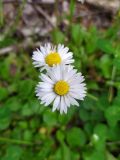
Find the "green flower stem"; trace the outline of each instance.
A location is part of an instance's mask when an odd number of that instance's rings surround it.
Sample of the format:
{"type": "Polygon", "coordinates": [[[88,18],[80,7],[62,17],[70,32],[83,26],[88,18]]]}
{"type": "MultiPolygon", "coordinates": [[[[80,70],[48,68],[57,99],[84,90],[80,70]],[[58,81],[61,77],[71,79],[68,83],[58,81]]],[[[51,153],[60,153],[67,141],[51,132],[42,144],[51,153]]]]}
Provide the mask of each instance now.
{"type": "Polygon", "coordinates": [[[3,10],[3,0],[0,0],[0,26],[3,26],[4,19],[3,10]]]}
{"type": "MultiPolygon", "coordinates": [[[[111,104],[113,97],[114,93],[113,92],[113,86],[110,86],[109,91],[108,100],[111,104]]],[[[113,83],[115,78],[116,72],[116,68],[117,67],[113,66],[111,78],[111,85],[113,83]]]]}
{"type": "Polygon", "coordinates": [[[28,141],[21,140],[13,139],[2,137],[0,137],[0,142],[12,143],[24,145],[31,145],[29,146],[33,145],[33,143],[28,141]]]}
{"type": "Polygon", "coordinates": [[[96,101],[98,101],[98,98],[91,94],[87,94],[88,97],[96,101]]]}
{"type": "Polygon", "coordinates": [[[108,142],[105,144],[110,145],[116,144],[114,145],[120,145],[120,141],[115,141],[117,142],[108,142]]]}

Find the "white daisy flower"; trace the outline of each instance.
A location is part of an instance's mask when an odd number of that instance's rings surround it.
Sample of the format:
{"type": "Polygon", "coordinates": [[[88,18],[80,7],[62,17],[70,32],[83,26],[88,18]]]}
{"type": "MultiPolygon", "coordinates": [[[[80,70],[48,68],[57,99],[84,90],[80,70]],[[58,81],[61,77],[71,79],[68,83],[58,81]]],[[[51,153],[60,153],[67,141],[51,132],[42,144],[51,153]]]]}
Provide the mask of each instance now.
{"type": "Polygon", "coordinates": [[[62,115],[63,111],[65,113],[67,113],[67,108],[71,106],[69,105],[74,105],[79,106],[79,103],[75,100],[83,100],[86,95],[86,85],[84,82],[83,84],[84,78],[81,74],[82,73],[77,73],[77,69],[73,69],[73,67],[69,65],[57,65],[48,69],[46,74],[41,74],[40,76],[40,80],[41,78],[42,82],[39,82],[36,88],[36,97],[37,95],[39,100],[40,98],[42,105],[43,103],[46,107],[47,106],[52,103],[53,105],[52,111],[59,110],[62,115]]]}
{"type": "Polygon", "coordinates": [[[46,45],[40,47],[40,49],[37,49],[37,50],[33,52],[33,54],[32,58],[34,62],[33,63],[35,67],[39,67],[43,70],[46,69],[47,66],[52,67],[53,65],[62,64],[70,64],[74,62],[73,58],[72,60],[73,56],[73,53],[69,51],[69,48],[67,47],[63,47],[65,46],[60,44],[57,46],[52,46],[49,42],[48,44],[44,44],[46,45]]]}

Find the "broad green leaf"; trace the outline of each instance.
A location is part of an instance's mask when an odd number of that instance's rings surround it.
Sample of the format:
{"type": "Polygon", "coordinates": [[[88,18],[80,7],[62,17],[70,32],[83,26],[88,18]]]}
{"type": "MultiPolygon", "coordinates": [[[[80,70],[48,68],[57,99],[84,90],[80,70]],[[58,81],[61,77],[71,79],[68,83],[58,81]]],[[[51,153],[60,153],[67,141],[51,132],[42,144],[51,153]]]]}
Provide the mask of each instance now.
{"type": "Polygon", "coordinates": [[[34,114],[31,108],[30,107],[29,103],[27,103],[23,105],[22,108],[21,112],[22,116],[30,116],[34,114]]]}
{"type": "Polygon", "coordinates": [[[57,125],[57,116],[56,112],[51,112],[50,110],[46,110],[46,112],[44,112],[43,116],[43,120],[46,125],[49,126],[53,126],[57,125]]]}
{"type": "Polygon", "coordinates": [[[30,130],[25,130],[23,134],[23,139],[26,141],[31,141],[33,136],[32,131],[30,130]]]}
{"type": "Polygon", "coordinates": [[[90,111],[85,110],[84,108],[80,108],[79,114],[80,118],[84,121],[87,121],[91,119],[91,115],[90,111]]]}
{"type": "MultiPolygon", "coordinates": [[[[71,158],[71,152],[67,145],[64,143],[59,147],[61,148],[57,148],[59,149],[55,152],[54,156],[54,160],[63,160],[61,159],[66,160],[70,160],[71,158]]],[[[73,158],[73,160],[74,160],[74,159],[73,158]]]]}
{"type": "Polygon", "coordinates": [[[33,99],[28,101],[30,109],[31,109],[34,114],[38,114],[41,113],[41,109],[40,111],[41,107],[45,107],[41,105],[39,101],[40,100],[34,99],[33,99]]]}
{"type": "Polygon", "coordinates": [[[111,106],[106,110],[105,115],[109,125],[111,126],[115,126],[120,119],[120,106],[118,105],[115,105],[111,106]]]}
{"type": "Polygon", "coordinates": [[[73,147],[77,147],[84,146],[86,142],[86,136],[84,132],[84,131],[79,128],[75,127],[71,128],[71,129],[67,131],[66,136],[67,141],[70,146],[73,147]]]}
{"type": "Polygon", "coordinates": [[[117,125],[109,127],[109,131],[108,138],[111,142],[113,141],[118,142],[116,141],[120,141],[120,135],[119,137],[120,131],[119,122],[117,125]]]}
{"type": "Polygon", "coordinates": [[[106,156],[105,151],[99,151],[94,149],[92,150],[89,149],[89,151],[84,152],[83,156],[84,158],[84,160],[106,160],[106,156]]]}
{"type": "Polygon", "coordinates": [[[62,147],[62,155],[63,155],[62,159],[66,160],[70,160],[70,156],[71,158],[70,153],[70,149],[66,146],[68,145],[63,144],[62,147]]]}
{"type": "Polygon", "coordinates": [[[17,146],[12,146],[12,145],[7,148],[7,152],[6,155],[1,159],[4,160],[20,160],[20,156],[21,157],[23,151],[21,147],[17,146]]]}
{"type": "Polygon", "coordinates": [[[92,137],[92,142],[96,149],[96,150],[103,151],[105,150],[106,141],[107,135],[107,126],[103,124],[97,124],[97,125],[94,129],[94,133],[92,137]]]}
{"type": "Polygon", "coordinates": [[[9,126],[11,118],[11,114],[10,110],[6,107],[2,106],[4,107],[0,107],[0,130],[4,130],[5,129],[9,126]]]}
{"type": "Polygon", "coordinates": [[[80,153],[78,152],[71,151],[71,160],[80,160],[80,153]]]}
{"type": "Polygon", "coordinates": [[[23,99],[28,99],[34,95],[34,91],[35,85],[34,81],[33,81],[29,79],[27,80],[23,80],[18,83],[18,90],[19,96],[23,99]]]}
{"type": "Polygon", "coordinates": [[[20,108],[21,110],[23,106],[22,105],[20,100],[16,97],[12,97],[10,98],[6,101],[5,106],[7,107],[12,111],[18,111],[20,108]]]}

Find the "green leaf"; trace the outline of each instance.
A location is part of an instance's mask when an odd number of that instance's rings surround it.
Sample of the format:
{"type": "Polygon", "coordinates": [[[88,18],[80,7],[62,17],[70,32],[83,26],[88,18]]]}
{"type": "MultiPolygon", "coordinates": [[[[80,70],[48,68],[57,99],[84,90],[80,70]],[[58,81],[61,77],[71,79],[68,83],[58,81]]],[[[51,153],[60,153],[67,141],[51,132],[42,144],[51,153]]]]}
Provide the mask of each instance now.
{"type": "Polygon", "coordinates": [[[6,47],[11,45],[15,44],[16,40],[14,38],[6,37],[1,41],[0,42],[0,48],[6,47]]]}
{"type": "Polygon", "coordinates": [[[34,81],[33,81],[29,79],[28,80],[24,80],[19,82],[18,85],[18,90],[19,96],[23,99],[28,99],[34,95],[34,91],[35,85],[34,81]]]}
{"type": "Polygon", "coordinates": [[[56,134],[56,137],[61,144],[64,142],[65,135],[64,134],[62,131],[58,130],[56,134]]]}
{"type": "Polygon", "coordinates": [[[114,106],[110,106],[109,109],[108,107],[105,113],[105,116],[107,120],[109,125],[111,126],[115,126],[120,119],[120,109],[119,105],[112,105],[114,106]]]}
{"type": "Polygon", "coordinates": [[[58,120],[61,126],[62,125],[67,125],[67,124],[72,118],[76,111],[76,109],[73,105],[73,107],[70,107],[69,110],[69,114],[62,114],[64,115],[59,114],[58,116],[58,120]]]}
{"type": "Polygon", "coordinates": [[[49,139],[51,138],[47,139],[46,140],[40,149],[40,150],[37,156],[39,157],[39,160],[43,160],[47,158],[52,149],[53,145],[53,141],[54,143],[53,139],[49,139]]]}
{"type": "Polygon", "coordinates": [[[100,68],[104,77],[106,78],[110,78],[111,76],[111,66],[112,68],[111,60],[112,60],[109,55],[103,55],[100,60],[100,64],[102,65],[99,65],[100,68]]]}
{"type": "Polygon", "coordinates": [[[35,129],[39,127],[40,123],[40,121],[39,123],[37,116],[35,119],[35,116],[33,120],[32,118],[29,123],[30,123],[30,127],[31,129],[35,129]]]}
{"type": "Polygon", "coordinates": [[[96,151],[95,149],[91,150],[89,149],[88,151],[84,152],[84,155],[83,153],[84,160],[106,160],[106,156],[104,151],[97,151],[99,150],[96,151]]]}
{"type": "Polygon", "coordinates": [[[23,139],[26,141],[31,141],[33,136],[31,130],[25,130],[23,134],[23,139]]]}
{"type": "Polygon", "coordinates": [[[20,121],[18,125],[19,125],[21,129],[27,129],[28,127],[28,122],[24,121],[20,121]]]}
{"type": "Polygon", "coordinates": [[[69,6],[70,13],[68,17],[69,21],[71,22],[74,15],[75,7],[75,1],[74,0],[70,0],[70,6],[69,4],[70,8],[69,6]]]}
{"type": "Polygon", "coordinates": [[[92,137],[92,142],[97,150],[103,151],[102,150],[104,151],[105,149],[105,144],[107,136],[107,126],[103,124],[98,124],[94,129],[94,133],[92,137]]]}
{"type": "Polygon", "coordinates": [[[63,160],[61,159],[66,160],[70,160],[71,158],[71,152],[67,145],[66,145],[64,142],[56,152],[54,156],[54,159],[57,160],[63,160]]]}
{"type": "Polygon", "coordinates": [[[57,44],[62,43],[64,43],[65,37],[65,35],[60,31],[56,29],[52,32],[52,37],[53,41],[57,44]]]}
{"type": "Polygon", "coordinates": [[[98,39],[97,44],[98,48],[102,51],[106,53],[108,53],[113,54],[115,51],[113,47],[112,48],[112,44],[109,40],[105,39],[98,39]]]}
{"type": "Polygon", "coordinates": [[[37,99],[33,99],[28,101],[30,109],[31,109],[34,114],[38,114],[41,113],[41,109],[40,111],[41,107],[45,107],[41,105],[37,99]]]}
{"type": "Polygon", "coordinates": [[[97,49],[97,43],[98,37],[96,27],[92,26],[91,26],[89,30],[89,32],[87,32],[84,36],[84,37],[86,44],[86,52],[90,54],[94,53],[97,49]]]}
{"type": "Polygon", "coordinates": [[[92,114],[83,108],[80,108],[79,115],[80,117],[83,121],[87,121],[91,119],[90,115],[91,117],[91,115],[92,114]]]}
{"type": "Polygon", "coordinates": [[[21,108],[21,114],[24,116],[30,116],[34,114],[38,114],[42,113],[45,109],[45,107],[39,103],[40,102],[36,99],[32,99],[28,100],[28,102],[24,104],[21,108]]]}
{"type": "Polygon", "coordinates": [[[17,97],[12,97],[10,98],[6,101],[5,106],[7,107],[12,111],[17,111],[23,107],[20,101],[17,97]]]}
{"type": "Polygon", "coordinates": [[[109,152],[107,152],[107,160],[118,160],[109,152]]]}
{"type": "Polygon", "coordinates": [[[120,57],[118,57],[113,60],[113,64],[119,71],[120,69],[120,57]]]}
{"type": "Polygon", "coordinates": [[[86,137],[85,133],[79,128],[75,127],[71,129],[67,132],[66,136],[68,144],[72,147],[77,147],[84,146],[86,142],[86,137]]]}
{"type": "Polygon", "coordinates": [[[31,108],[30,107],[29,103],[27,103],[23,105],[22,108],[21,112],[22,116],[30,116],[34,114],[31,108]]]}
{"type": "Polygon", "coordinates": [[[62,159],[66,160],[70,160],[70,149],[66,146],[68,145],[63,144],[62,147],[62,155],[63,155],[62,159]]]}
{"type": "Polygon", "coordinates": [[[6,155],[1,159],[4,160],[20,160],[20,158],[23,152],[22,148],[21,148],[18,146],[10,146],[7,148],[7,152],[6,155]]]}
{"type": "Polygon", "coordinates": [[[88,136],[91,137],[91,136],[93,132],[94,125],[90,122],[88,120],[88,122],[84,124],[84,129],[88,136]]]}
{"type": "Polygon", "coordinates": [[[77,45],[80,45],[83,39],[83,32],[81,26],[78,24],[73,24],[71,27],[71,34],[73,42],[77,45]]]}
{"type": "Polygon", "coordinates": [[[117,125],[109,127],[109,131],[108,138],[110,141],[120,141],[120,138],[119,133],[120,135],[120,131],[119,122],[117,125]]]}
{"type": "Polygon", "coordinates": [[[0,110],[0,130],[4,130],[5,129],[9,126],[11,118],[11,114],[10,110],[6,107],[1,107],[0,110]]]}
{"type": "Polygon", "coordinates": [[[61,160],[62,158],[62,148],[58,148],[54,155],[54,156],[53,160],[61,160]]]}
{"type": "Polygon", "coordinates": [[[48,126],[52,126],[57,125],[57,116],[56,112],[52,112],[48,110],[47,109],[45,113],[44,111],[43,118],[43,120],[46,125],[48,126]]]}
{"type": "Polygon", "coordinates": [[[4,63],[0,62],[0,77],[6,80],[9,80],[9,75],[10,77],[9,72],[9,65],[5,60],[4,63]]]}
{"type": "Polygon", "coordinates": [[[80,153],[72,151],[71,152],[71,160],[80,160],[80,153]]]}
{"type": "Polygon", "coordinates": [[[7,89],[2,87],[0,87],[0,101],[5,100],[3,99],[7,98],[8,94],[9,94],[7,89]]]}

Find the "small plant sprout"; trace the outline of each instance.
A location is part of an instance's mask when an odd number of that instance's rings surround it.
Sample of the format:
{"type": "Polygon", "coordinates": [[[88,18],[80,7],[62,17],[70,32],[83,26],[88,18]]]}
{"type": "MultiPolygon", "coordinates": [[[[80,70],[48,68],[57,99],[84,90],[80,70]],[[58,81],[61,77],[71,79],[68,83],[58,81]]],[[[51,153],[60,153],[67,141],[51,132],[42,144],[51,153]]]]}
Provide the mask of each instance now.
{"type": "Polygon", "coordinates": [[[52,103],[53,105],[52,111],[59,110],[61,114],[63,113],[67,113],[67,108],[71,106],[69,105],[74,105],[79,106],[79,102],[78,104],[77,100],[84,100],[84,98],[86,95],[86,84],[82,82],[84,82],[84,78],[81,73],[77,73],[77,70],[72,68],[74,67],[73,66],[67,65],[56,65],[52,67],[47,69],[47,73],[45,74],[41,74],[40,76],[41,82],[39,82],[36,88],[36,94],[41,101],[41,103],[47,106],[52,103]]]}
{"type": "Polygon", "coordinates": [[[33,52],[33,54],[32,58],[34,62],[33,63],[35,67],[40,67],[42,71],[43,70],[47,68],[45,67],[52,67],[53,65],[62,64],[72,64],[74,61],[73,57],[73,53],[69,51],[69,48],[68,47],[64,47],[64,45],[59,44],[58,46],[54,46],[49,43],[48,44],[44,44],[46,45],[40,47],[40,49],[37,49],[37,50],[33,52]]]}

